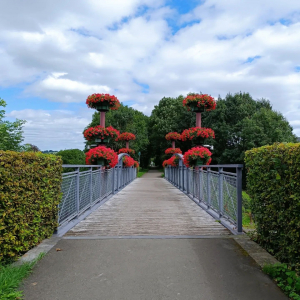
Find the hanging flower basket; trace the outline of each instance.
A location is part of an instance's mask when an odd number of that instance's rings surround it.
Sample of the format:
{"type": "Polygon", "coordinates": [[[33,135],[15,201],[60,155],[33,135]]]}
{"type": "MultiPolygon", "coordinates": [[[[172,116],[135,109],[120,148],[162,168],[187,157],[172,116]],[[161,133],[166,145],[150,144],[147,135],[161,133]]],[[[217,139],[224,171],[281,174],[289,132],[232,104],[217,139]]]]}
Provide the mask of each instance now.
{"type": "Polygon", "coordinates": [[[210,96],[206,94],[189,94],[183,101],[183,106],[187,107],[187,109],[192,111],[195,112],[201,112],[214,110],[216,107],[216,102],[213,97],[210,96]]]}
{"type": "Polygon", "coordinates": [[[132,156],[133,154],[134,156],[135,152],[133,149],[121,148],[118,153],[121,154],[122,153],[126,153],[132,156]]]}
{"type": "Polygon", "coordinates": [[[181,136],[182,140],[182,141],[195,140],[199,145],[203,144],[205,139],[210,138],[215,138],[215,134],[213,130],[209,128],[193,127],[195,128],[190,128],[183,131],[181,136]]]}
{"type": "Polygon", "coordinates": [[[187,167],[191,167],[199,165],[206,165],[210,164],[211,160],[211,156],[212,154],[207,148],[201,147],[195,147],[185,152],[183,161],[184,163],[187,167]]]}
{"type": "Polygon", "coordinates": [[[108,167],[112,168],[116,166],[118,162],[118,156],[116,152],[111,149],[104,146],[99,146],[90,150],[86,153],[86,164],[91,165],[97,164],[100,165],[100,164],[106,167],[108,167]]]}
{"type": "Polygon", "coordinates": [[[169,133],[165,136],[166,140],[172,141],[181,140],[181,135],[179,133],[175,132],[171,132],[169,133]]]}
{"type": "Polygon", "coordinates": [[[139,168],[139,163],[136,161],[134,161],[134,168],[139,168]]]}
{"type": "Polygon", "coordinates": [[[126,167],[132,167],[134,164],[134,159],[129,156],[124,156],[123,159],[123,166],[126,167]]]}
{"type": "Polygon", "coordinates": [[[178,167],[179,163],[179,158],[177,156],[173,156],[167,160],[164,161],[162,165],[163,165],[163,167],[171,166],[174,167],[178,167]]]}
{"type": "Polygon", "coordinates": [[[167,155],[171,154],[172,155],[176,153],[181,154],[182,154],[182,152],[180,148],[169,148],[165,150],[165,154],[169,154],[167,155]]]}
{"type": "Polygon", "coordinates": [[[120,141],[126,141],[126,142],[131,140],[135,140],[136,138],[136,137],[133,133],[123,132],[125,133],[121,133],[118,138],[117,140],[120,141]]]}
{"type": "Polygon", "coordinates": [[[89,128],[84,131],[84,137],[89,141],[94,141],[98,143],[108,143],[110,138],[114,139],[115,140],[117,139],[119,135],[119,131],[110,126],[106,128],[103,127],[99,125],[98,126],[92,127],[89,128]]]}
{"type": "Polygon", "coordinates": [[[118,99],[113,95],[105,94],[93,94],[87,97],[86,103],[88,107],[93,108],[99,111],[105,112],[109,110],[109,109],[116,110],[120,107],[120,103],[118,99]]]}

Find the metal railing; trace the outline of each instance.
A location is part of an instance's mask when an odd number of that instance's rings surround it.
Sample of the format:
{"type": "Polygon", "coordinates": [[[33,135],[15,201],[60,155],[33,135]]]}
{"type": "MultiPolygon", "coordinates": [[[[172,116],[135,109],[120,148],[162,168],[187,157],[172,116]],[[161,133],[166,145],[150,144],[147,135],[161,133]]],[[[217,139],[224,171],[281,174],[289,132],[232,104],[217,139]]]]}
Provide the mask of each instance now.
{"type": "Polygon", "coordinates": [[[75,222],[71,220],[78,219],[81,215],[85,217],[91,212],[91,208],[98,206],[106,201],[111,195],[115,194],[134,180],[137,175],[137,169],[132,167],[128,168],[123,167],[123,156],[127,156],[127,154],[120,154],[119,157],[118,163],[113,169],[104,169],[98,165],[63,165],[63,168],[74,168],[75,171],[62,174],[62,199],[59,205],[58,220],[58,231],[62,228],[72,221],[72,224],[67,228],[69,229],[81,221],[75,222]],[[81,168],[88,169],[84,171],[80,171],[81,168]],[[86,213],[89,209],[90,211],[86,213]]]}
{"type": "Polygon", "coordinates": [[[182,155],[176,154],[179,158],[179,167],[169,167],[165,168],[165,178],[172,184],[186,194],[195,202],[232,231],[235,233],[242,233],[242,170],[243,164],[223,165],[198,166],[194,168],[188,168],[183,164],[182,155]],[[230,172],[224,171],[224,169],[229,170],[233,168],[235,172],[230,172]]]}

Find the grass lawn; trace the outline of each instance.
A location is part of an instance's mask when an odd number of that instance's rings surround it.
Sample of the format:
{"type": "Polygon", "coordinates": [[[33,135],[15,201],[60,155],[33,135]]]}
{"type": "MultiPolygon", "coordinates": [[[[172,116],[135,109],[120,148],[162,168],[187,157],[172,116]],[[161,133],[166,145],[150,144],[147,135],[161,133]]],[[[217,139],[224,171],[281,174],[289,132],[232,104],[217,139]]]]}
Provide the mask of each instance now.
{"type": "Polygon", "coordinates": [[[26,277],[31,273],[32,269],[37,262],[39,260],[46,254],[41,253],[39,257],[35,260],[33,262],[25,263],[19,266],[7,265],[0,265],[0,300],[11,300],[22,299],[22,292],[18,290],[18,288],[22,280],[26,277]]]}
{"type": "Polygon", "coordinates": [[[139,170],[137,176],[139,178],[143,176],[144,174],[148,172],[148,169],[139,168],[139,170]]]}

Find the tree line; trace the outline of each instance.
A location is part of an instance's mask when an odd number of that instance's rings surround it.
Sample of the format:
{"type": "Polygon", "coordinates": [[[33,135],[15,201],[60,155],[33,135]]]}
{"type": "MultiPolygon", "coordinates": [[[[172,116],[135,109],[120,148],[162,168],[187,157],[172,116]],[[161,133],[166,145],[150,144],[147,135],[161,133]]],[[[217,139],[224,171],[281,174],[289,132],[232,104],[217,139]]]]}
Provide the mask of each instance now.
{"type": "MultiPolygon", "coordinates": [[[[297,137],[292,133],[292,128],[282,114],[274,110],[268,100],[262,99],[254,100],[249,93],[227,94],[225,98],[218,97],[216,109],[208,113],[202,113],[202,127],[212,128],[215,132],[215,140],[207,140],[207,143],[214,146],[212,158],[212,164],[244,163],[245,151],[253,148],[272,144],[276,142],[297,142],[297,137]]],[[[135,150],[135,157],[136,161],[140,152],[141,167],[147,167],[152,159],[160,167],[165,157],[165,149],[170,148],[171,144],[165,138],[166,133],[175,131],[180,133],[187,128],[195,127],[195,113],[186,110],[182,104],[184,97],[181,95],[175,98],[169,97],[163,97],[154,108],[149,117],[137,110],[122,104],[120,108],[115,111],[111,110],[106,113],[106,126],[112,126],[123,132],[133,132],[136,136],[136,140],[130,142],[130,148],[135,150]]],[[[25,121],[21,120],[10,122],[4,120],[5,111],[0,109],[0,150],[29,151],[37,151],[37,146],[25,146],[21,144],[23,140],[22,129],[25,121]]],[[[56,155],[61,155],[65,164],[84,164],[84,154],[88,149],[90,142],[85,142],[85,150],[71,149],[59,151],[56,155]]],[[[179,141],[175,144],[184,152],[196,145],[191,141],[184,142],[179,141]]],[[[100,121],[99,113],[95,112],[90,123],[86,128],[99,125],[100,121]]],[[[117,151],[125,146],[122,142],[110,142],[107,146],[117,151]]],[[[0,98],[0,106],[5,107],[5,101],[0,98]]]]}

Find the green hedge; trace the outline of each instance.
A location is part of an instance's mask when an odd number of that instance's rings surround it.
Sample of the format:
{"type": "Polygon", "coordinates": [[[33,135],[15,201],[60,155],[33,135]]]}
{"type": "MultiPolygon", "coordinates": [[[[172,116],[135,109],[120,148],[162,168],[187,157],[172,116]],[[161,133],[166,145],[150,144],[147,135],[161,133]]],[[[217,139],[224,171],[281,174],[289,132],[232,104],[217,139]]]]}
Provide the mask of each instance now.
{"type": "Polygon", "coordinates": [[[257,240],[266,250],[275,255],[278,260],[285,262],[299,269],[300,265],[300,143],[294,144],[280,144],[278,143],[271,146],[266,146],[250,150],[246,152],[245,159],[246,167],[248,172],[247,179],[247,191],[252,198],[251,209],[254,216],[257,228],[257,240]]]}
{"type": "Polygon", "coordinates": [[[14,260],[21,254],[35,246],[45,238],[50,237],[57,226],[57,217],[58,207],[61,197],[61,183],[62,161],[58,156],[30,152],[19,153],[11,151],[0,151],[0,261],[7,260],[14,260]]]}

